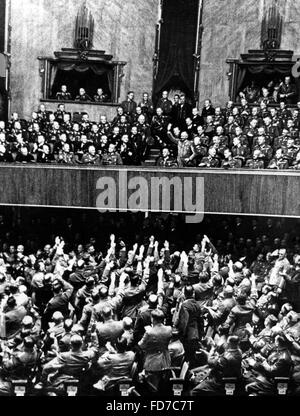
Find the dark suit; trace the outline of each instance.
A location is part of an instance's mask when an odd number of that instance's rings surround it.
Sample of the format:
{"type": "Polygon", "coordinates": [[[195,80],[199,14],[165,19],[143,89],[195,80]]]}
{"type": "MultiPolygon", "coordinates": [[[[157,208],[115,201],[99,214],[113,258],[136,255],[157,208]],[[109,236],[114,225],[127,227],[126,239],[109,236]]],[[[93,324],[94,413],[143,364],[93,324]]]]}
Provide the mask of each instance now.
{"type": "Polygon", "coordinates": [[[170,115],[172,111],[173,104],[172,103],[169,99],[160,98],[158,101],[156,108],[161,108],[163,110],[163,114],[166,115],[170,115]]]}
{"type": "Polygon", "coordinates": [[[123,101],[121,105],[123,109],[125,114],[129,114],[131,115],[135,113],[136,112],[137,104],[135,101],[127,100],[125,101],[123,101]]]}
{"type": "Polygon", "coordinates": [[[183,128],[185,127],[185,121],[187,117],[191,117],[192,113],[192,106],[186,102],[184,104],[180,104],[178,110],[178,121],[179,125],[183,128]]]}
{"type": "Polygon", "coordinates": [[[282,101],[286,102],[288,104],[292,104],[295,102],[296,96],[296,87],[294,84],[290,84],[288,85],[285,84],[281,85],[278,91],[279,100],[282,101]],[[285,97],[280,97],[280,95],[285,95],[285,97]]]}
{"type": "Polygon", "coordinates": [[[179,316],[177,326],[182,341],[186,352],[186,357],[188,361],[193,361],[195,358],[195,353],[198,349],[199,341],[201,340],[203,333],[203,320],[201,308],[198,302],[194,299],[187,299],[181,304],[179,312],[179,316]]]}

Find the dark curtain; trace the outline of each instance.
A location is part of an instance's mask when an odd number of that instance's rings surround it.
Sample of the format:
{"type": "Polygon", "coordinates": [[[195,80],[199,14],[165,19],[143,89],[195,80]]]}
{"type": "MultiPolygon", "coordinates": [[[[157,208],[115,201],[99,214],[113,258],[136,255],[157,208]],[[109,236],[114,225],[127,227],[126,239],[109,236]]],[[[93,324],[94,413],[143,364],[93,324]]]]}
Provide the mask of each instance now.
{"type": "Polygon", "coordinates": [[[261,64],[263,65],[250,65],[247,67],[248,71],[252,74],[257,74],[261,73],[270,74],[276,74],[274,73],[285,74],[290,73],[291,69],[291,65],[277,65],[275,64],[271,66],[272,65],[267,65],[261,64]]]}
{"type": "Polygon", "coordinates": [[[246,67],[239,67],[239,70],[237,74],[236,87],[237,85],[237,92],[239,92],[240,91],[245,79],[247,71],[246,67]]]}
{"type": "Polygon", "coordinates": [[[197,29],[198,0],[165,0],[163,4],[163,11],[162,16],[163,22],[161,32],[160,48],[158,72],[154,87],[154,98],[156,98],[173,77],[179,78],[185,85],[189,93],[190,97],[193,97],[194,77],[194,58],[197,29]]]}
{"type": "Polygon", "coordinates": [[[111,67],[106,65],[102,65],[98,64],[99,65],[88,63],[84,63],[80,64],[69,62],[59,62],[57,66],[58,69],[65,71],[70,71],[74,70],[78,72],[85,72],[89,70],[90,69],[97,75],[103,75],[103,74],[111,69],[111,67]]]}
{"type": "Polygon", "coordinates": [[[5,22],[6,0],[0,0],[0,52],[3,52],[5,49],[5,22]]]}
{"type": "Polygon", "coordinates": [[[101,87],[106,95],[108,95],[108,102],[112,98],[113,86],[113,71],[110,66],[97,66],[85,64],[76,65],[75,63],[59,62],[51,72],[51,76],[50,80],[51,84],[51,94],[49,98],[55,98],[57,92],[60,91],[61,85],[67,85],[69,91],[73,99],[78,95],[80,88],[84,88],[89,96],[92,98],[96,94],[97,88],[101,87]]]}
{"type": "MultiPolygon", "coordinates": [[[[276,84],[282,81],[284,77],[291,74],[292,63],[288,64],[279,64],[275,62],[273,63],[265,62],[267,63],[262,62],[258,64],[238,65],[238,71],[236,81],[236,92],[237,94],[242,90],[254,80],[257,86],[260,88],[267,85],[272,81],[276,84]]],[[[299,85],[298,80],[294,80],[299,95],[299,85]]]]}

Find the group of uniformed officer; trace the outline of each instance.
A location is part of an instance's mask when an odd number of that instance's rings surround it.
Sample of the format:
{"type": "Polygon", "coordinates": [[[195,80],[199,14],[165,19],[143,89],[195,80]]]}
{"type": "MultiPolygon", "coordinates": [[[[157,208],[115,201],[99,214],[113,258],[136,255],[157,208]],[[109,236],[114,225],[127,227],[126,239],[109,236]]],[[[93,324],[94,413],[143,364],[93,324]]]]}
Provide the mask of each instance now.
{"type": "MultiPolygon", "coordinates": [[[[139,105],[135,100],[134,91],[129,91],[126,100],[121,103],[113,120],[108,121],[105,115],[100,115],[100,122],[90,121],[88,114],[83,114],[80,121],[74,120],[66,110],[64,103],[59,104],[56,112],[47,111],[44,104],[40,105],[39,110],[33,112],[31,120],[27,121],[20,119],[18,114],[14,113],[8,125],[0,121],[0,161],[26,163],[30,162],[47,163],[56,162],[60,163],[109,164],[140,165],[148,156],[152,147],[161,149],[161,155],[156,161],[157,165],[167,167],[241,168],[260,169],[264,168],[277,169],[299,168],[299,159],[298,154],[300,146],[299,130],[300,122],[300,102],[292,109],[288,108],[284,98],[280,102],[278,108],[265,104],[265,88],[259,106],[250,106],[245,98],[241,99],[240,107],[229,101],[224,109],[220,107],[214,108],[210,100],[206,100],[201,113],[189,103],[185,94],[176,94],[172,103],[167,91],[163,91],[155,107],[148,93],[144,93],[139,105]]],[[[97,99],[100,103],[103,98],[103,91],[100,87],[97,92],[97,99]]],[[[84,89],[80,89],[79,100],[85,100],[86,93],[84,89]]],[[[62,85],[61,94],[68,94],[66,87],[62,85]]]]}

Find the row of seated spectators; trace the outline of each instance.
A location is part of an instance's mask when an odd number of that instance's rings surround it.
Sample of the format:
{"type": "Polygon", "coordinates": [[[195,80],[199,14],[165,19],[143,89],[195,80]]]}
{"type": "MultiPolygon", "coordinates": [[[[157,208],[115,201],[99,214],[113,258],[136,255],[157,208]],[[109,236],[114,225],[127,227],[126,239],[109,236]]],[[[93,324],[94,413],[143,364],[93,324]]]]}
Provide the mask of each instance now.
{"type": "MultiPolygon", "coordinates": [[[[277,378],[287,378],[288,394],[300,394],[300,320],[294,297],[300,285],[300,254],[293,248],[291,236],[276,235],[280,242],[270,241],[252,262],[244,254],[237,260],[217,249],[211,240],[205,235],[188,244],[185,251],[178,250],[177,241],[156,240],[149,229],[139,242],[130,243],[120,236],[110,235],[105,250],[99,251],[98,238],[74,246],[60,237],[33,252],[22,245],[16,246],[7,242],[0,255],[1,337],[0,395],[13,395],[15,381],[27,379],[27,394],[66,395],[66,384],[79,379],[79,395],[117,395],[118,382],[126,378],[130,386],[127,394],[151,396],[172,394],[172,377],[176,376],[177,367],[184,369],[183,391],[183,395],[225,395],[224,378],[235,378],[236,394],[267,395],[277,394],[277,378]]],[[[230,233],[245,227],[245,222],[238,218],[230,233]]],[[[260,225],[252,223],[256,229],[260,225]]]]}
{"type": "Polygon", "coordinates": [[[30,162],[101,165],[141,165],[149,156],[151,148],[161,148],[161,155],[155,163],[159,166],[169,167],[238,168],[244,167],[254,169],[300,169],[300,140],[299,136],[300,114],[300,103],[294,109],[289,109],[283,100],[278,108],[269,108],[263,100],[258,107],[250,107],[244,98],[240,107],[235,107],[233,102],[228,102],[225,108],[218,107],[214,108],[210,100],[206,100],[201,113],[187,102],[185,95],[175,96],[175,103],[170,101],[165,90],[155,109],[147,93],[138,107],[134,99],[134,93],[130,92],[127,99],[117,109],[117,113],[113,120],[108,121],[106,116],[101,115],[99,123],[90,120],[88,114],[83,114],[80,120],[74,120],[61,103],[56,112],[48,112],[43,103],[29,121],[20,120],[18,114],[14,113],[7,126],[0,121],[0,161],[26,163],[30,162]]]}

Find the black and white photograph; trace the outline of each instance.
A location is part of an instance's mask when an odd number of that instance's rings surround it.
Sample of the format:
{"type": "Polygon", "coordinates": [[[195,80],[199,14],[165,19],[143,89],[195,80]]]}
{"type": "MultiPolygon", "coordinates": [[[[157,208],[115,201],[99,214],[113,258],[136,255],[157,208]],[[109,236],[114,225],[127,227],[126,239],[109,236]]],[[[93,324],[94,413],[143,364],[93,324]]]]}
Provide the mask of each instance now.
{"type": "Polygon", "coordinates": [[[199,398],[255,401],[252,396],[279,398],[300,396],[300,1],[287,0],[0,0],[0,397],[21,398],[57,397],[69,404],[71,396],[79,398],[94,397],[106,412],[130,411],[136,414],[149,411],[190,413],[199,410],[199,398]]]}

